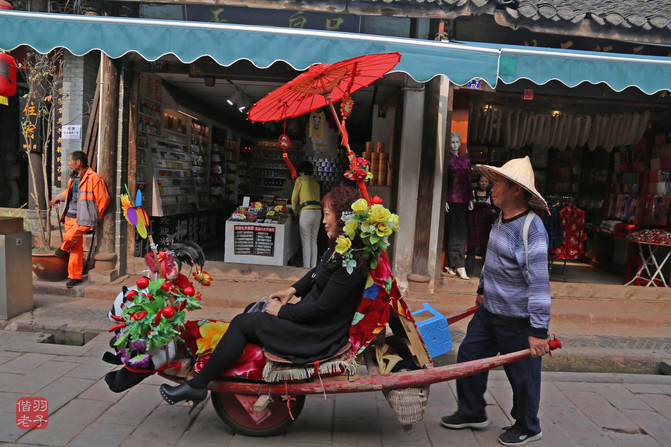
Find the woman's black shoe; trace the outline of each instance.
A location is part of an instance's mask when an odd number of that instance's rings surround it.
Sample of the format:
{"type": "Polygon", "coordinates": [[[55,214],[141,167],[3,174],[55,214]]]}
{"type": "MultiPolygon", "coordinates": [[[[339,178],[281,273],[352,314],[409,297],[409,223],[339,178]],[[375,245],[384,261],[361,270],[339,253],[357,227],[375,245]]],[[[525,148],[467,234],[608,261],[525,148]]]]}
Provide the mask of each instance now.
{"type": "Polygon", "coordinates": [[[192,401],[194,406],[201,402],[207,397],[208,392],[207,388],[201,389],[192,388],[187,382],[185,382],[177,386],[170,386],[164,384],[160,386],[160,392],[162,396],[169,404],[173,405],[176,403],[184,401],[192,401]]]}

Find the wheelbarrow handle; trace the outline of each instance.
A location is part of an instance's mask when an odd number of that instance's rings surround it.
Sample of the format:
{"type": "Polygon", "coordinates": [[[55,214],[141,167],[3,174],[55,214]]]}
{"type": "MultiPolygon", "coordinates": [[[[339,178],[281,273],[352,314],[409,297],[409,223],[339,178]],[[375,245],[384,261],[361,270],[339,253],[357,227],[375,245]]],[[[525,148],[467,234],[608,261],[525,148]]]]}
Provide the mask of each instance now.
{"type": "Polygon", "coordinates": [[[448,326],[458,321],[475,313],[480,306],[476,305],[472,307],[465,310],[446,316],[448,326]]]}

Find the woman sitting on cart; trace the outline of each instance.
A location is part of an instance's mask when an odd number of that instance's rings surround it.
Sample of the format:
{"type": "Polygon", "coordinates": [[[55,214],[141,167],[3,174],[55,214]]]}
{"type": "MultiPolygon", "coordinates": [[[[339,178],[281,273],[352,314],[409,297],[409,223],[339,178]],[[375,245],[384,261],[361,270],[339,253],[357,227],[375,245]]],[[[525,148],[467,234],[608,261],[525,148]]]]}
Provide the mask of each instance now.
{"type": "MultiPolygon", "coordinates": [[[[370,265],[364,261],[361,250],[353,250],[357,266],[350,275],[343,265],[342,258],[335,250],[335,241],[343,232],[344,223],[341,217],[342,213],[351,211],[351,206],[361,195],[356,187],[338,186],[325,195],[322,201],[324,216],[322,221],[329,238],[330,246],[321,259],[320,263],[289,288],[271,294],[264,312],[243,313],[234,318],[212,354],[201,370],[191,379],[177,386],[160,385],[161,396],[170,404],[188,400],[198,403],[207,396],[207,385],[222,371],[228,368],[238,359],[247,343],[258,344],[271,353],[297,364],[305,364],[333,356],[347,343],[353,318],[363,293],[370,265]],[[301,297],[300,301],[294,304],[288,302],[295,296],[301,297]]],[[[353,241],[354,249],[364,247],[358,235],[353,241]]]]}

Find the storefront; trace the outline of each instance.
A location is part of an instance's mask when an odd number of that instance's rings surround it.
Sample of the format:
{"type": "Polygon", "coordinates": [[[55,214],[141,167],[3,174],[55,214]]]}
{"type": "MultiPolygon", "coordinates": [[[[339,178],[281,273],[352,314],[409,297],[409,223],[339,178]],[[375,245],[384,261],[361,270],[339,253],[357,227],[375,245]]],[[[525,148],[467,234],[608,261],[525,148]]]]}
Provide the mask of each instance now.
{"type": "MultiPolygon", "coordinates": [[[[286,199],[287,173],[276,145],[281,128],[267,129],[260,133],[216,115],[175,93],[173,71],[161,72],[151,62],[148,67],[141,61],[175,62],[196,82],[217,84],[228,82],[206,71],[195,76],[188,72],[195,62],[207,56],[218,67],[231,67],[244,62],[256,70],[273,70],[281,60],[293,74],[316,62],[332,62],[364,54],[398,51],[403,55],[400,63],[379,87],[390,81],[397,93],[393,107],[379,100],[367,100],[368,107],[354,107],[367,116],[368,130],[354,139],[356,153],[377,153],[378,142],[384,142],[388,166],[386,184],[371,192],[386,198],[400,216],[402,230],[394,244],[394,268],[402,284],[410,272],[436,277],[442,266],[434,247],[440,246],[443,216],[442,172],[448,131],[455,89],[475,80],[472,84],[488,91],[504,92],[504,86],[527,78],[535,91],[552,79],[560,79],[570,89],[582,83],[606,83],[618,92],[633,84],[647,94],[669,89],[669,62],[665,58],[624,55],[598,55],[560,50],[532,49],[492,44],[424,40],[372,35],[230,24],[1,12],[0,24],[7,32],[1,44],[9,49],[26,43],[40,52],[63,46],[77,56],[98,48],[131,70],[125,82],[135,76],[160,78],[161,98],[153,100],[149,92],[135,94],[138,111],[131,122],[137,123],[135,148],[128,146],[128,177],[119,179],[117,190],[127,181],[131,190],[144,184],[151,198],[152,218],[161,220],[152,231],[166,236],[182,230],[211,237],[245,198],[263,202],[266,195],[286,199]],[[25,35],[20,29],[40,29],[40,35],[25,35]],[[189,152],[191,161],[180,160],[181,147],[189,152]],[[80,31],[76,37],[66,30],[75,25],[80,31]],[[367,152],[366,142],[370,142],[375,149],[367,152]]],[[[524,121],[517,111],[499,125],[502,131],[508,123],[527,123],[527,127],[508,134],[496,131],[495,118],[489,118],[486,138],[479,142],[466,135],[467,144],[487,147],[487,162],[515,154],[491,148],[522,146],[541,137],[531,133],[529,111],[524,121]]],[[[310,152],[307,133],[309,116],[302,122],[286,124],[296,126],[290,156],[312,161],[326,184],[338,178],[343,165],[341,155],[320,156],[310,152]]],[[[256,85],[266,89],[251,96],[258,98],[290,78],[285,71],[285,77],[271,85],[262,80],[256,85]]],[[[570,122],[559,113],[556,128],[565,130],[570,122]]],[[[555,162],[549,155],[545,170],[546,181],[555,162]]],[[[465,133],[478,133],[469,116],[465,133]]],[[[644,113],[645,105],[634,107],[631,113],[644,113]]],[[[254,83],[255,72],[245,80],[254,83]]],[[[560,180],[554,186],[574,182],[560,180]]],[[[375,96],[374,90],[361,93],[375,96]]],[[[598,164],[592,170],[603,171],[598,164]]]]}
{"type": "MultiPolygon", "coordinates": [[[[453,128],[462,126],[471,164],[487,164],[499,166],[513,158],[529,156],[534,168],[537,188],[547,200],[550,212],[560,217],[561,230],[550,235],[550,265],[553,279],[579,283],[588,279],[565,274],[565,262],[588,264],[613,273],[613,283],[623,284],[630,281],[648,256],[648,250],[640,250],[630,236],[634,231],[653,230],[659,240],[671,227],[671,184],[669,180],[671,153],[668,136],[671,131],[670,106],[664,94],[646,95],[635,87],[619,94],[607,86],[581,85],[571,88],[554,80],[541,86],[527,81],[516,81],[509,85],[500,85],[495,92],[478,89],[462,89],[454,95],[468,123],[453,120],[453,128]]],[[[669,265],[663,265],[669,239],[656,241],[658,263],[650,259],[651,276],[658,267],[662,278],[670,278],[669,265]]],[[[549,216],[545,226],[551,231],[549,216]]],[[[640,278],[634,283],[646,285],[640,278]]],[[[478,181],[474,175],[474,190],[478,181]]]]}

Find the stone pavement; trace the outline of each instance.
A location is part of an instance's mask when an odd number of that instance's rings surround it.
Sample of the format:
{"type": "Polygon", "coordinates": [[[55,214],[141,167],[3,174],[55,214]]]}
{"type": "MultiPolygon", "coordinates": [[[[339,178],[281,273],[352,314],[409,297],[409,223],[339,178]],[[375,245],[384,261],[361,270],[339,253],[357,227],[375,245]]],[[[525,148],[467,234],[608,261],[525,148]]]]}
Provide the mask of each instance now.
{"type": "MultiPolygon", "coordinates": [[[[165,380],[155,375],[131,390],[118,394],[110,392],[101,378],[114,367],[100,361],[100,355],[107,348],[108,334],[101,334],[83,346],[72,346],[38,343],[38,334],[0,331],[0,445],[25,446],[31,445],[100,447],[115,446],[225,446],[232,447],[275,446],[381,446],[494,446],[503,426],[510,425],[511,392],[503,371],[491,371],[487,397],[490,426],[483,430],[446,430],[439,425],[439,418],[456,410],[454,381],[432,385],[425,417],[410,433],[403,433],[381,392],[322,396],[308,396],[303,413],[284,435],[268,438],[251,438],[235,434],[219,419],[208,401],[189,415],[186,407],[165,405],[159,394],[157,386],[165,380]],[[17,428],[15,410],[16,400],[28,396],[45,397],[50,405],[47,429],[27,431],[17,428]]],[[[544,438],[532,444],[536,446],[671,446],[671,376],[600,373],[569,373],[547,372],[543,374],[541,415],[544,438]]]]}

